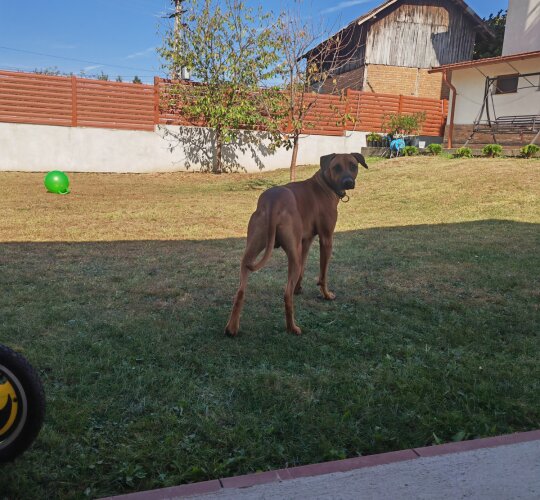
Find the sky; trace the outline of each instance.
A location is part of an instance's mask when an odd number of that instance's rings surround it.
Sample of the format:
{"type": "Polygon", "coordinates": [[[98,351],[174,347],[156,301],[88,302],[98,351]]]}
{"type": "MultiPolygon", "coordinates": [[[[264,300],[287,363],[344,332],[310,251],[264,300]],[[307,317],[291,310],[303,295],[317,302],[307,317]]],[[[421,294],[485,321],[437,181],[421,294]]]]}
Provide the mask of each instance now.
{"type": "MultiPolygon", "coordinates": [[[[65,73],[96,75],[105,72],[111,80],[121,75],[124,81],[131,81],[136,74],[145,82],[151,83],[154,75],[165,76],[166,72],[155,50],[161,45],[165,28],[163,15],[171,10],[171,0],[0,0],[0,69],[9,70],[32,71],[36,69],[55,68],[65,73]]],[[[301,11],[314,22],[324,24],[331,31],[336,31],[354,19],[380,4],[383,0],[304,0],[301,11]]],[[[506,8],[509,0],[468,0],[468,4],[481,18],[506,8]]],[[[287,9],[291,3],[284,0],[247,0],[247,4],[276,12],[287,9]]]]}

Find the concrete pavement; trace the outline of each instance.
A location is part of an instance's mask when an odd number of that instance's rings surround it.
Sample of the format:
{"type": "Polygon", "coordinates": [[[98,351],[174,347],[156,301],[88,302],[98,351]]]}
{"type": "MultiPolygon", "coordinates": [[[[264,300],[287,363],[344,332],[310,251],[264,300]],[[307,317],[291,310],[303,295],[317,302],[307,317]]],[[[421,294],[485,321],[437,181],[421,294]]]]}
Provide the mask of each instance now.
{"type": "Polygon", "coordinates": [[[425,500],[430,499],[540,500],[540,430],[522,433],[401,451],[234,477],[114,497],[117,500],[156,500],[188,498],[203,500],[261,499],[268,500],[286,499],[379,500],[408,498],[425,500]]]}

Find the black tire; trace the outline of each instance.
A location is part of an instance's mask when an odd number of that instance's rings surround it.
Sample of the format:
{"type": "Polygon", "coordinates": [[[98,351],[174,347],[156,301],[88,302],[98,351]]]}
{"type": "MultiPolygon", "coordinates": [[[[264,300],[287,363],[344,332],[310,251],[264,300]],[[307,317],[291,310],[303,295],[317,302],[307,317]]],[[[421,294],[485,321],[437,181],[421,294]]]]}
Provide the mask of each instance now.
{"type": "Polygon", "coordinates": [[[45,414],[45,396],[42,384],[37,373],[25,358],[11,349],[0,344],[0,463],[11,461],[27,449],[36,438],[42,426],[45,414]]]}

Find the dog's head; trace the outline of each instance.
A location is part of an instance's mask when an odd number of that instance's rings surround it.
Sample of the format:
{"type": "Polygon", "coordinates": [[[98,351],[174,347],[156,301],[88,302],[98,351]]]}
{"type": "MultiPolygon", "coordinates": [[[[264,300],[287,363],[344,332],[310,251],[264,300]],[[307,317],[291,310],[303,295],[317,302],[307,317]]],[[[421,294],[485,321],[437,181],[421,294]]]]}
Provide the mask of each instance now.
{"type": "Polygon", "coordinates": [[[355,180],[357,176],[359,164],[367,169],[368,167],[363,156],[359,153],[353,153],[349,154],[331,154],[320,157],[320,163],[323,175],[326,180],[333,188],[336,192],[340,193],[350,189],[354,189],[355,185],[355,180]]]}

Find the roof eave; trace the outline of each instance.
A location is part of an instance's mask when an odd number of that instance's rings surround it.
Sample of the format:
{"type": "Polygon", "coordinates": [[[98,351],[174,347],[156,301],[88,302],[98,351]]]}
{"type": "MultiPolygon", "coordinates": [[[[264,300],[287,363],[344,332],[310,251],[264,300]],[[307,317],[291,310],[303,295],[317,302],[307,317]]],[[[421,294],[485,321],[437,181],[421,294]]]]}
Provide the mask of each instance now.
{"type": "Polygon", "coordinates": [[[529,52],[505,56],[500,56],[469,61],[439,66],[430,69],[427,73],[434,73],[448,71],[467,69],[473,68],[479,66],[498,64],[504,64],[504,63],[518,60],[522,60],[539,57],[540,59],[540,51],[532,51],[534,52],[529,52]]]}

